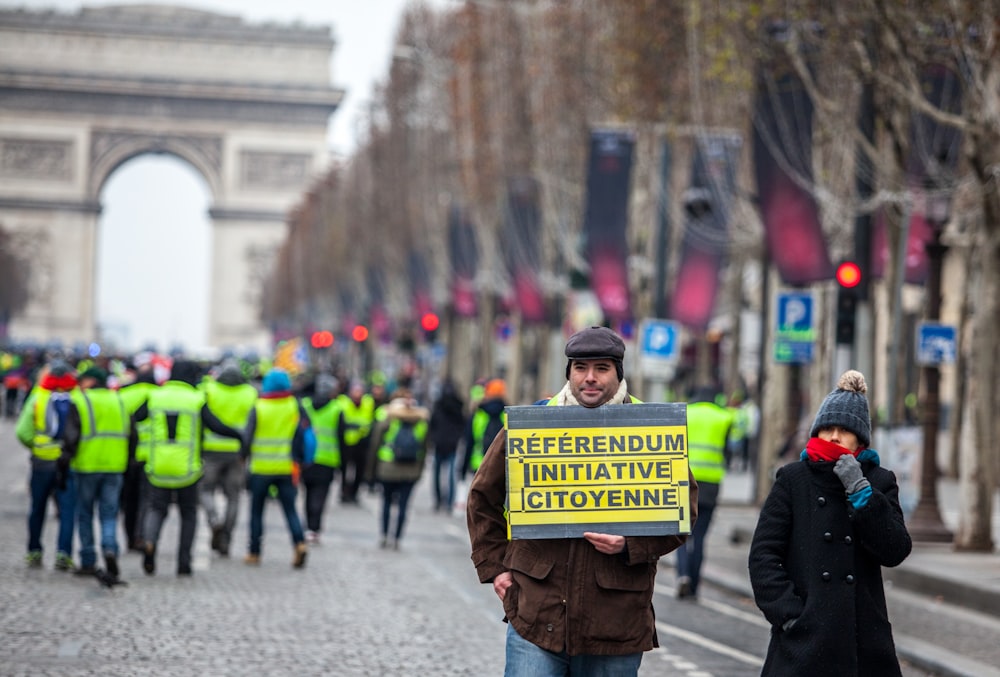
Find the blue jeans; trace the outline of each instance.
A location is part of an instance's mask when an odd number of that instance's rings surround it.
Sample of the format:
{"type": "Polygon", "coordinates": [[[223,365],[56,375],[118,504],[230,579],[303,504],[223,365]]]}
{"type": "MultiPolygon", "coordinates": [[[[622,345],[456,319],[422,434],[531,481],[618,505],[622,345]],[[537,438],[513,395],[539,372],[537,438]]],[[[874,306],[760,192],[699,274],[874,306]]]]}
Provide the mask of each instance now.
{"type": "Polygon", "coordinates": [[[697,594],[700,578],[700,573],[704,556],[705,541],[715,507],[715,503],[704,504],[698,503],[698,516],[692,531],[684,545],[677,549],[677,566],[676,573],[678,577],[686,576],[690,578],[690,590],[692,594],[697,594]]]}
{"type": "Polygon", "coordinates": [[[456,479],[455,472],[456,454],[453,449],[452,453],[444,454],[435,453],[433,464],[433,484],[436,503],[435,508],[445,508],[450,510],[454,504],[456,479]],[[446,481],[447,493],[443,495],[441,477],[443,469],[447,474],[446,481]]]}
{"type": "Polygon", "coordinates": [[[282,506],[291,536],[293,545],[304,542],[304,532],[295,506],[297,491],[290,475],[259,475],[251,474],[249,482],[249,487],[251,495],[250,532],[249,553],[260,555],[263,533],[263,513],[270,485],[276,486],[278,494],[278,499],[282,506]]]}
{"type": "Polygon", "coordinates": [[[28,551],[42,551],[41,535],[46,515],[47,505],[49,497],[54,495],[57,504],[59,516],[59,528],[57,544],[58,552],[71,556],[72,552],[76,498],[75,487],[72,475],[67,477],[65,490],[57,486],[57,473],[54,467],[50,469],[32,468],[30,483],[31,504],[28,520],[28,551]]]}
{"type": "Polygon", "coordinates": [[[414,481],[383,481],[383,501],[381,519],[381,534],[383,538],[387,537],[390,531],[391,509],[394,501],[397,505],[397,513],[396,526],[392,533],[396,542],[401,539],[407,516],[408,505],[415,483],[414,481]]]}
{"type": "Polygon", "coordinates": [[[73,476],[76,483],[77,495],[77,524],[80,543],[80,562],[83,567],[95,566],[96,562],[96,553],[93,526],[94,504],[97,503],[101,537],[101,551],[117,557],[119,553],[117,538],[117,518],[123,477],[122,473],[81,473],[73,472],[73,476]]]}
{"type": "Polygon", "coordinates": [[[633,677],[637,675],[642,659],[642,652],[614,656],[598,655],[585,655],[569,656],[566,652],[552,653],[522,638],[509,623],[506,638],[506,656],[505,677],[633,677]]]}

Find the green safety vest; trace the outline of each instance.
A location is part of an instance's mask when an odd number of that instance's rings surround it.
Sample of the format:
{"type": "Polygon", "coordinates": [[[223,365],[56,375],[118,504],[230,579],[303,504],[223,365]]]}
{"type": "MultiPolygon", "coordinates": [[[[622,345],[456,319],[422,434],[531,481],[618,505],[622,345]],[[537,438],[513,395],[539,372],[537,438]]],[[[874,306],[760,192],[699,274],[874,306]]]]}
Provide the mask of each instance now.
{"type": "Polygon", "coordinates": [[[374,398],[367,394],[363,395],[359,404],[355,404],[348,395],[344,394],[338,397],[339,406],[343,414],[346,427],[343,433],[345,443],[351,446],[356,445],[369,435],[375,416],[375,405],[374,398]]]}
{"type": "MultiPolygon", "coordinates": [[[[142,405],[147,402],[150,393],[159,388],[155,383],[137,382],[122,388],[118,391],[129,415],[134,415],[142,405]]],[[[148,458],[151,437],[152,423],[151,418],[147,418],[134,424],[138,440],[135,455],[136,460],[145,462],[148,458]]]]}
{"type": "Polygon", "coordinates": [[[46,416],[48,404],[53,391],[41,388],[36,388],[35,393],[33,417],[34,425],[34,436],[32,442],[32,454],[42,460],[51,461],[59,459],[62,450],[61,441],[52,438],[45,434],[46,428],[46,416]]]}
{"type": "MultiPolygon", "coordinates": [[[[257,390],[250,384],[228,385],[212,380],[203,384],[209,409],[222,423],[241,431],[246,425],[248,416],[257,399],[257,390]]],[[[233,453],[239,452],[241,444],[239,439],[223,436],[206,429],[203,444],[203,451],[233,453]]]]}
{"type": "Polygon", "coordinates": [[[103,388],[95,388],[85,391],[79,389],[72,392],[71,399],[80,414],[80,441],[75,455],[70,464],[71,469],[81,473],[124,473],[128,464],[128,439],[130,427],[130,418],[123,400],[116,392],[103,388]]]}
{"type": "Polygon", "coordinates": [[[725,449],[727,439],[733,418],[731,412],[711,402],[699,402],[687,405],[687,438],[690,470],[697,481],[712,484],[718,484],[722,482],[725,472],[725,449]]]}
{"type": "Polygon", "coordinates": [[[281,397],[283,398],[258,399],[254,406],[256,413],[256,423],[250,447],[250,457],[249,470],[252,475],[291,475],[293,470],[292,447],[293,441],[299,421],[299,405],[294,396],[281,397]]]}
{"type": "Polygon", "coordinates": [[[319,409],[315,409],[311,397],[302,401],[310,420],[317,441],[314,463],[333,468],[339,468],[341,464],[341,457],[337,432],[337,428],[339,421],[340,409],[336,399],[332,399],[319,409]]]}
{"type": "MultiPolygon", "coordinates": [[[[487,447],[484,443],[484,437],[491,417],[487,412],[482,409],[478,409],[474,412],[471,425],[473,445],[470,457],[470,469],[474,472],[478,470],[484,458],[487,447]]],[[[507,420],[505,410],[501,414],[501,420],[505,429],[507,420]]]]}
{"type": "Polygon", "coordinates": [[[180,488],[192,485],[202,476],[201,444],[202,430],[201,410],[205,403],[205,395],[192,385],[178,381],[168,381],[150,393],[147,403],[149,416],[151,420],[151,435],[148,458],[145,465],[147,476],[152,485],[163,488],[180,488]],[[168,415],[177,415],[177,421],[174,438],[169,437],[168,415]]]}
{"type": "Polygon", "coordinates": [[[747,437],[748,424],[749,424],[747,413],[742,407],[725,407],[731,413],[733,417],[732,427],[730,433],[730,441],[735,442],[741,441],[747,437]]]}
{"type": "MultiPolygon", "coordinates": [[[[394,419],[390,421],[389,426],[377,453],[378,460],[383,462],[390,463],[395,461],[394,452],[392,446],[396,436],[401,426],[400,419],[394,419]]],[[[428,421],[421,420],[415,423],[413,427],[414,435],[419,442],[424,443],[428,430],[428,421]]]]}

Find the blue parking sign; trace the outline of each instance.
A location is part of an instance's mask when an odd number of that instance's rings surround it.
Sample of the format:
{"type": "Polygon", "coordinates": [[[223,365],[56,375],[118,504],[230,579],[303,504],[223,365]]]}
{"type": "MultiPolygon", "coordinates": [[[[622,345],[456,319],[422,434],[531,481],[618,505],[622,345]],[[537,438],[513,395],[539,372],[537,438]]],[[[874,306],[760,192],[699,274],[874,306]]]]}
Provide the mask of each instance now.
{"type": "Polygon", "coordinates": [[[814,315],[814,300],[811,294],[806,292],[783,292],[778,294],[776,306],[776,322],[774,348],[774,360],[779,363],[806,364],[812,362],[816,337],[813,325],[814,315]]]}
{"type": "Polygon", "coordinates": [[[930,366],[955,363],[957,350],[957,331],[956,326],[933,323],[921,322],[917,328],[916,362],[923,366],[930,366]]]}
{"type": "Polygon", "coordinates": [[[641,353],[644,358],[653,358],[663,360],[674,360],[678,357],[679,349],[678,345],[679,325],[676,321],[660,320],[647,320],[643,325],[641,335],[641,353]]]}

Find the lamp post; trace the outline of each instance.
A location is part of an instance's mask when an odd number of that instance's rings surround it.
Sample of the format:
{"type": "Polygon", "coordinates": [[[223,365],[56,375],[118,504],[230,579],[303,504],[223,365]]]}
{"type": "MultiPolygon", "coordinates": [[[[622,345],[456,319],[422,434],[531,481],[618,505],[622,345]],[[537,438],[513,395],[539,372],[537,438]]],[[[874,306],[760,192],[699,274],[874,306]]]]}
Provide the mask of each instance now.
{"type": "MultiPolygon", "coordinates": [[[[951,542],[954,536],[942,523],[937,497],[938,468],[937,463],[937,443],[939,430],[940,412],[939,390],[940,372],[936,363],[922,367],[922,376],[925,384],[924,403],[922,414],[923,440],[919,501],[908,526],[909,533],[914,541],[935,542],[951,542]]],[[[943,260],[948,247],[941,242],[942,233],[950,214],[951,197],[945,190],[932,190],[927,193],[927,217],[934,235],[926,246],[929,268],[927,287],[927,322],[939,321],[941,301],[941,284],[943,260]]]]}

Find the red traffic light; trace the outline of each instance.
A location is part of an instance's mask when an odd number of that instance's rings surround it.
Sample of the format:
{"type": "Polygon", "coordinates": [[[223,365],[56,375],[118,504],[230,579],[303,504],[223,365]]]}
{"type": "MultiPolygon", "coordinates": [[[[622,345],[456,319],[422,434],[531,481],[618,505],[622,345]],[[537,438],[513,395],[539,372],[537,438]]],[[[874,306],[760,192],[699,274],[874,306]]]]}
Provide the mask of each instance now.
{"type": "Polygon", "coordinates": [[[353,340],[360,343],[365,341],[368,339],[369,333],[368,329],[363,325],[357,325],[353,328],[351,336],[353,340]]]}
{"type": "Polygon", "coordinates": [[[325,331],[316,331],[312,333],[310,340],[311,346],[318,349],[331,347],[335,341],[332,332],[324,330],[325,331]]]}
{"type": "Polygon", "coordinates": [[[846,288],[853,288],[859,285],[861,281],[861,269],[857,263],[851,261],[847,261],[840,264],[836,271],[836,279],[839,285],[846,288]]]}
{"type": "Polygon", "coordinates": [[[426,312],[421,318],[421,328],[425,331],[432,332],[438,329],[439,325],[439,318],[434,312],[426,312]]]}

